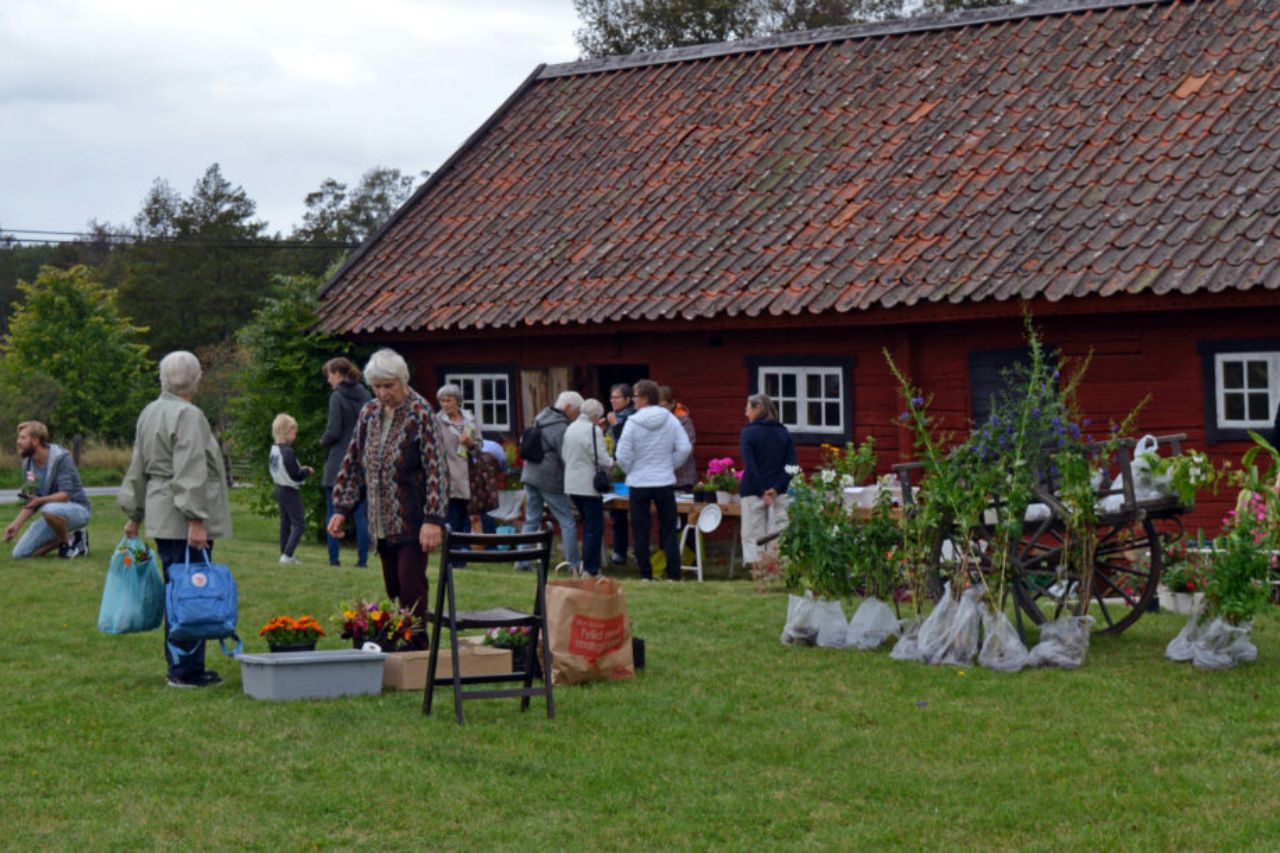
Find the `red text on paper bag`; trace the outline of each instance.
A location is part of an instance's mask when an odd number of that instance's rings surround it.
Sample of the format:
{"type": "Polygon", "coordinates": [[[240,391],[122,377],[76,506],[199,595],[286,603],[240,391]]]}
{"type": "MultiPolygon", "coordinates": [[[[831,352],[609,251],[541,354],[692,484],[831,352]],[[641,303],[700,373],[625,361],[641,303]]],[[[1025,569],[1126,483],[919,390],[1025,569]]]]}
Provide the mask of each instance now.
{"type": "Polygon", "coordinates": [[[570,627],[569,652],[592,660],[622,646],[625,640],[626,626],[626,615],[622,614],[606,619],[597,618],[579,614],[573,616],[570,627]]]}

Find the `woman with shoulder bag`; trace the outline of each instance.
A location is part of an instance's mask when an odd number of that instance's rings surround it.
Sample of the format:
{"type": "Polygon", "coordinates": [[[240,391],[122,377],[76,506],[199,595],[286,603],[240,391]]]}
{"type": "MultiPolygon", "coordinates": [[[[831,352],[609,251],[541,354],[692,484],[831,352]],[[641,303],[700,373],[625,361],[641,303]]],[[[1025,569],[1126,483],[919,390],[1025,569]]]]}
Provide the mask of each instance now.
{"type": "Polygon", "coordinates": [[[582,573],[595,577],[600,574],[604,522],[602,494],[611,490],[609,473],[615,462],[608,452],[602,431],[596,423],[603,417],[603,405],[596,399],[587,399],[583,404],[578,418],[566,428],[562,452],[565,467],[564,490],[570,496],[583,520],[583,544],[582,573]]]}

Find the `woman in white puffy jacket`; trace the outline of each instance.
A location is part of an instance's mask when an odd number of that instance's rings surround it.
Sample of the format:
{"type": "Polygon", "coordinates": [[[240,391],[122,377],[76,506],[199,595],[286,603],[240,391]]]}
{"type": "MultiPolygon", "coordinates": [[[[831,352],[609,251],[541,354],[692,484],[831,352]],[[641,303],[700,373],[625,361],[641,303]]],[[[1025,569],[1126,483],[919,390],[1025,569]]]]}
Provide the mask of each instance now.
{"type": "Polygon", "coordinates": [[[675,497],[676,469],[682,465],[693,449],[687,435],[677,418],[659,405],[658,385],[648,379],[636,383],[632,393],[637,412],[630,417],[620,439],[616,455],[618,463],[626,473],[635,555],[644,581],[653,579],[649,556],[650,502],[657,508],[661,546],[667,557],[667,581],[680,581],[680,555],[677,537],[677,513],[675,497]]]}
{"type": "Polygon", "coordinates": [[[600,573],[603,536],[603,503],[601,493],[596,490],[593,481],[597,470],[608,472],[615,463],[605,443],[603,433],[597,424],[603,416],[603,407],[599,400],[589,399],[583,403],[578,418],[565,430],[561,454],[564,465],[564,492],[571,498],[583,520],[582,572],[593,577],[600,573]]]}

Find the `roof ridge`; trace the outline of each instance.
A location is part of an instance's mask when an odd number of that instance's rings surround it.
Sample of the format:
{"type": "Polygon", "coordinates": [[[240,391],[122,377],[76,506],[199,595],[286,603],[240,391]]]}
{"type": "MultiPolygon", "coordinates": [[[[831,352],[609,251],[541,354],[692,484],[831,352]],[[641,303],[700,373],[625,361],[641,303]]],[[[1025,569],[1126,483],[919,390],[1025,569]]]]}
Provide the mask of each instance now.
{"type": "Polygon", "coordinates": [[[957,10],[938,14],[870,23],[859,23],[731,41],[675,48],[658,51],[553,64],[544,67],[537,79],[582,75],[755,52],[850,40],[928,32],[1016,20],[1112,9],[1176,3],[1185,0],[1028,0],[1028,2],[996,7],[957,10]]]}

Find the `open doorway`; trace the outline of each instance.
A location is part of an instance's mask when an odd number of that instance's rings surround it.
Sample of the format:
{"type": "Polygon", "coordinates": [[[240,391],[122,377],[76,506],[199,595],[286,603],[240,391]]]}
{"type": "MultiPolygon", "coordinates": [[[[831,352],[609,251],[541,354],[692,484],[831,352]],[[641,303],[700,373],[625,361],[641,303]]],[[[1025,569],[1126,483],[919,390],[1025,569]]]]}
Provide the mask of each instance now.
{"type": "Polygon", "coordinates": [[[603,403],[607,413],[609,409],[609,403],[610,391],[613,385],[624,382],[633,385],[637,380],[649,377],[649,368],[647,364],[609,364],[605,365],[591,365],[590,370],[590,381],[589,396],[594,396],[603,403]]]}

